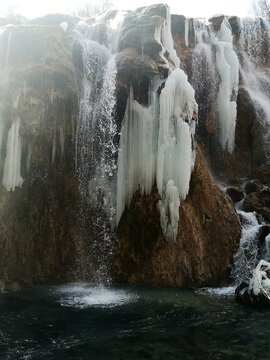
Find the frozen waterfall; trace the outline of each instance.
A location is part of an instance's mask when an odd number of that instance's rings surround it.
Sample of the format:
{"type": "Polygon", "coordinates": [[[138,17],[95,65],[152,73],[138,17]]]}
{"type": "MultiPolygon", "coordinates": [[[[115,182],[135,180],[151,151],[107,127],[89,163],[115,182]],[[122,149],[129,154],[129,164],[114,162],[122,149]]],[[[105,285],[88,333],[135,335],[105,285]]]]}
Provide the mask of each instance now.
{"type": "Polygon", "coordinates": [[[180,200],[184,200],[188,193],[190,178],[195,156],[192,145],[192,139],[195,129],[195,122],[192,117],[197,110],[197,105],[194,97],[195,93],[183,70],[179,69],[180,62],[173,47],[173,42],[170,27],[170,19],[168,10],[166,21],[156,29],[155,38],[162,46],[162,51],[160,55],[165,60],[169,70],[169,74],[159,97],[157,90],[164,80],[156,78],[149,92],[149,99],[147,107],[142,106],[135,100],[131,89],[121,130],[121,136],[118,163],[117,188],[117,225],[125,208],[130,205],[131,199],[136,191],[140,191],[141,195],[149,194],[156,182],[161,199],[158,204],[160,215],[160,221],[163,233],[168,240],[175,240],[178,230],[179,210],[180,200]],[[164,57],[165,51],[168,55],[169,61],[164,57]]]}

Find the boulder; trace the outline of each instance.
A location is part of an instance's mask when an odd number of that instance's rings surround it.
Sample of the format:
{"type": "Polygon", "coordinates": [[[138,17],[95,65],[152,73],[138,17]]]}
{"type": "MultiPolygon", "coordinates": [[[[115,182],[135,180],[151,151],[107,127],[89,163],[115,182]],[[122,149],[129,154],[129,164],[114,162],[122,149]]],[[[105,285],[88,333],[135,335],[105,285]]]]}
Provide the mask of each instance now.
{"type": "Polygon", "coordinates": [[[258,179],[262,183],[270,186],[270,167],[265,165],[261,165],[256,171],[256,175],[255,173],[256,179],[258,179]]]}
{"type": "Polygon", "coordinates": [[[216,16],[209,18],[209,22],[213,25],[213,27],[216,32],[219,31],[221,25],[225,17],[224,15],[219,15],[217,16],[216,16]]]}
{"type": "Polygon", "coordinates": [[[249,194],[255,192],[260,192],[261,188],[262,190],[263,185],[259,180],[255,179],[255,180],[250,181],[246,184],[245,189],[246,194],[249,194]]]}
{"type": "Polygon", "coordinates": [[[160,198],[156,187],[154,186],[150,194],[142,196],[137,192],[133,197],[129,208],[124,211],[117,230],[118,241],[116,245],[114,264],[114,278],[119,281],[126,281],[136,283],[144,283],[156,285],[174,285],[187,287],[213,285],[213,286],[224,285],[228,281],[230,262],[237,249],[241,231],[240,224],[231,199],[218,188],[212,181],[209,175],[198,146],[196,146],[196,161],[190,184],[189,196],[181,203],[179,211],[179,219],[178,234],[175,242],[165,240],[161,230],[157,203],[160,198]]]}
{"type": "Polygon", "coordinates": [[[259,295],[254,295],[253,292],[249,292],[248,289],[249,283],[247,282],[243,282],[236,288],[235,293],[235,297],[237,301],[243,304],[248,306],[261,307],[269,307],[270,303],[269,299],[260,293],[259,295]]]}
{"type": "Polygon", "coordinates": [[[226,193],[230,196],[233,201],[233,202],[237,202],[241,201],[244,197],[244,193],[243,189],[234,187],[230,188],[229,187],[226,191],[226,193]]]}
{"type": "Polygon", "coordinates": [[[261,210],[262,206],[260,202],[259,195],[258,193],[250,193],[245,199],[242,208],[245,212],[252,212],[254,211],[258,212],[261,210]]]}

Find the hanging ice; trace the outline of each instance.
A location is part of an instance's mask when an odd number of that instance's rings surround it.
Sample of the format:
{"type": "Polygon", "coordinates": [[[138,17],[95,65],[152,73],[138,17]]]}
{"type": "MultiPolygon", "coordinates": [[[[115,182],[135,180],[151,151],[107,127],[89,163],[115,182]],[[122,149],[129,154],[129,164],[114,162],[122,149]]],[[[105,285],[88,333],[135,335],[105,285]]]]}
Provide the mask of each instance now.
{"type": "Polygon", "coordinates": [[[161,44],[162,48],[160,55],[168,65],[170,68],[171,66],[165,56],[165,53],[168,52],[170,59],[173,63],[177,69],[180,65],[180,61],[178,57],[174,48],[173,40],[171,30],[171,17],[169,8],[167,6],[167,15],[165,21],[158,27],[156,29],[154,36],[155,40],[161,44]]]}
{"type": "Polygon", "coordinates": [[[161,199],[158,204],[161,226],[165,237],[169,240],[173,240],[177,237],[180,201],[188,195],[191,173],[194,162],[194,154],[192,148],[192,138],[194,134],[195,124],[193,117],[194,111],[197,111],[197,105],[194,96],[194,90],[188,81],[185,73],[179,69],[180,61],[174,48],[171,30],[171,19],[169,10],[167,7],[167,18],[156,30],[153,38],[162,45],[161,55],[170,71],[159,99],[157,90],[159,86],[155,82],[150,91],[149,106],[144,107],[134,100],[132,88],[130,94],[122,124],[120,146],[118,161],[117,190],[117,225],[126,206],[129,206],[134,193],[139,190],[141,194],[149,194],[156,180],[161,199]]]}
{"type": "Polygon", "coordinates": [[[120,147],[118,162],[117,193],[117,224],[120,219],[126,205],[129,206],[133,195],[137,189],[142,194],[149,194],[155,181],[156,181],[161,200],[158,205],[162,230],[167,239],[175,239],[177,234],[180,199],[185,199],[189,189],[189,183],[194,159],[194,155],[192,150],[193,114],[197,107],[192,86],[188,83],[186,74],[181,69],[175,69],[169,76],[161,93],[159,102],[157,94],[153,90],[149,107],[144,107],[134,100],[132,91],[131,91],[122,125],[120,147]]]}
{"type": "Polygon", "coordinates": [[[239,74],[239,64],[237,56],[233,49],[233,38],[230,26],[226,18],[225,18],[222,23],[214,43],[216,46],[217,52],[216,56],[217,66],[221,80],[217,100],[217,104],[219,117],[220,139],[223,150],[227,149],[229,153],[232,153],[234,149],[235,133],[236,120],[237,106],[236,101],[238,92],[239,74]]]}
{"type": "MultiPolygon", "coordinates": [[[[117,223],[118,223],[125,208],[125,205],[129,206],[132,198],[136,190],[140,190],[141,194],[149,194],[154,184],[156,173],[157,134],[158,128],[158,124],[156,102],[153,98],[152,103],[149,107],[144,107],[134,100],[133,91],[131,88],[124,118],[122,124],[121,133],[120,148],[118,160],[117,191],[117,223]]],[[[156,96],[153,92],[153,97],[157,97],[156,96]]]]}
{"type": "Polygon", "coordinates": [[[2,183],[4,187],[5,187],[7,191],[13,190],[17,187],[20,187],[23,183],[23,179],[21,175],[21,160],[22,146],[19,132],[21,120],[18,117],[12,124],[10,129],[8,133],[7,144],[6,156],[4,165],[4,169],[2,183]]]}
{"type": "Polygon", "coordinates": [[[185,44],[187,48],[189,45],[189,20],[187,17],[185,20],[185,44]]]}
{"type": "Polygon", "coordinates": [[[157,173],[156,178],[158,190],[161,198],[158,206],[161,211],[161,224],[163,228],[163,232],[167,238],[176,239],[179,214],[180,199],[185,199],[189,190],[189,184],[194,161],[194,157],[192,149],[193,114],[197,107],[194,90],[187,80],[187,76],[181,69],[176,69],[171,73],[166,82],[165,86],[160,95],[160,116],[157,159],[157,173]],[[167,213],[163,207],[167,205],[167,213]]]}

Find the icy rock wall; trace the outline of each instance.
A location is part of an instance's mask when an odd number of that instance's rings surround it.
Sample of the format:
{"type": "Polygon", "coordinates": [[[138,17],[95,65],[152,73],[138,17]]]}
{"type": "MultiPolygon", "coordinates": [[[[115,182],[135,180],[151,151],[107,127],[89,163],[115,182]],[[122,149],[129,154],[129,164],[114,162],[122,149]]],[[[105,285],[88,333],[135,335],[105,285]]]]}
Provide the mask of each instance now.
{"type": "Polygon", "coordinates": [[[135,100],[131,89],[121,130],[121,136],[118,163],[117,190],[117,225],[126,206],[129,206],[134,193],[139,190],[141,194],[149,194],[155,182],[156,182],[161,199],[157,205],[160,212],[160,221],[164,236],[169,240],[175,240],[178,232],[179,209],[180,203],[188,194],[190,178],[195,156],[192,149],[192,139],[195,129],[195,123],[193,119],[193,114],[198,108],[194,97],[195,93],[183,70],[179,69],[180,61],[175,52],[170,27],[170,16],[167,10],[167,17],[163,24],[156,28],[154,38],[163,46],[160,55],[169,69],[169,75],[165,82],[158,78],[154,79],[149,95],[148,107],[144,107],[135,100]],[[159,95],[157,90],[164,83],[164,87],[159,95]]]}

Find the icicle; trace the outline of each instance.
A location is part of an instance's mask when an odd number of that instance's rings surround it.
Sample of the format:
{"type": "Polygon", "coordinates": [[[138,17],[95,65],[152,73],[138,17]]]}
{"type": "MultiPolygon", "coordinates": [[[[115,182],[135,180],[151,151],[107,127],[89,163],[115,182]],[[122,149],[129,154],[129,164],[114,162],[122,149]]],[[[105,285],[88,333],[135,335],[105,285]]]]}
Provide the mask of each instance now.
{"type": "Polygon", "coordinates": [[[189,20],[187,17],[185,20],[185,44],[187,48],[189,45],[189,20]]]}
{"type": "Polygon", "coordinates": [[[163,24],[156,29],[154,37],[162,46],[161,56],[166,63],[169,69],[176,68],[170,72],[159,98],[157,92],[158,87],[153,86],[150,92],[150,102],[148,107],[143,107],[134,100],[132,89],[131,90],[121,130],[121,137],[118,161],[117,194],[117,225],[126,206],[129,206],[134,193],[139,190],[141,194],[149,194],[155,181],[161,198],[158,204],[160,215],[160,221],[164,236],[169,240],[175,240],[178,232],[179,208],[181,199],[185,199],[188,193],[191,174],[194,163],[195,155],[192,149],[192,139],[195,129],[193,118],[194,111],[197,111],[197,105],[194,96],[194,90],[187,80],[187,75],[179,69],[180,61],[175,52],[171,32],[171,20],[169,10],[167,10],[167,17],[163,24]],[[167,58],[164,56],[167,51],[167,58]]]}
{"type": "Polygon", "coordinates": [[[236,100],[238,92],[239,74],[239,64],[237,56],[233,49],[233,39],[230,26],[227,20],[224,18],[220,29],[215,40],[215,43],[217,51],[216,57],[218,70],[221,78],[217,100],[218,111],[219,115],[220,137],[221,146],[224,151],[227,145],[228,153],[232,153],[234,149],[236,119],[236,111],[237,109],[236,100]]]}
{"type": "Polygon", "coordinates": [[[31,163],[32,151],[32,147],[30,143],[28,146],[27,165],[26,163],[27,169],[29,171],[31,163]]]}
{"type": "Polygon", "coordinates": [[[159,193],[162,199],[158,204],[161,217],[161,225],[165,236],[169,239],[175,240],[177,233],[179,214],[180,199],[185,199],[189,191],[189,184],[192,170],[194,163],[194,155],[192,149],[192,127],[191,127],[194,110],[196,111],[197,105],[194,96],[194,90],[187,80],[187,76],[181,69],[176,69],[170,74],[160,95],[160,118],[157,163],[157,175],[156,180],[159,193]],[[168,206],[168,211],[164,208],[168,206]]]}
{"type": "Polygon", "coordinates": [[[2,183],[7,191],[13,190],[17,187],[19,187],[23,184],[23,180],[21,176],[21,157],[22,147],[19,132],[21,120],[18,117],[12,124],[10,129],[8,133],[6,158],[4,165],[4,169],[2,183]]]}
{"type": "Polygon", "coordinates": [[[0,111],[0,162],[2,157],[1,154],[2,156],[2,146],[4,131],[5,127],[4,124],[4,120],[2,116],[2,114],[0,111]]]}
{"type": "Polygon", "coordinates": [[[171,17],[169,8],[167,6],[167,15],[165,20],[160,26],[156,28],[155,32],[154,37],[157,42],[161,44],[162,48],[162,50],[160,54],[160,57],[167,63],[169,68],[171,67],[171,66],[165,56],[166,50],[169,54],[169,56],[177,69],[180,65],[180,61],[176,53],[171,32],[171,17]]]}
{"type": "Polygon", "coordinates": [[[187,76],[181,69],[176,69],[169,76],[161,93],[160,100],[160,119],[157,162],[157,184],[160,195],[163,192],[169,180],[173,180],[179,192],[180,197],[184,199],[188,193],[190,176],[192,167],[192,156],[191,133],[189,123],[191,123],[194,111],[198,108],[194,96],[194,90],[187,80],[187,76]]]}
{"type": "Polygon", "coordinates": [[[64,153],[65,139],[65,135],[64,131],[60,125],[59,130],[59,137],[61,152],[62,157],[64,153]]]}
{"type": "Polygon", "coordinates": [[[65,20],[64,22],[60,23],[59,27],[60,25],[60,28],[64,31],[62,32],[66,32],[68,28],[68,24],[65,20]]]}
{"type": "Polygon", "coordinates": [[[52,144],[52,160],[51,158],[52,163],[54,163],[56,151],[56,139],[57,141],[56,137],[57,133],[56,135],[56,128],[53,129],[52,144]]]}
{"type": "Polygon", "coordinates": [[[117,224],[127,204],[128,207],[135,191],[139,190],[141,194],[149,194],[156,179],[159,193],[162,199],[158,205],[161,216],[160,220],[164,234],[168,240],[176,238],[178,224],[180,199],[184,199],[188,193],[191,173],[194,162],[194,155],[192,149],[193,114],[197,107],[194,97],[194,90],[188,82],[186,74],[181,69],[175,69],[169,76],[161,93],[159,103],[155,89],[151,93],[151,101],[149,107],[143,107],[134,100],[132,89],[129,98],[121,130],[121,137],[118,164],[117,191],[117,224]]]}
{"type": "Polygon", "coordinates": [[[156,172],[157,133],[158,124],[156,110],[156,101],[152,100],[152,104],[148,107],[144,107],[134,100],[133,91],[131,87],[130,95],[128,101],[124,118],[122,123],[119,155],[118,160],[117,193],[117,225],[125,208],[125,205],[129,206],[133,195],[137,189],[142,194],[149,194],[154,184],[156,172]]]}
{"type": "Polygon", "coordinates": [[[175,240],[178,232],[179,210],[180,204],[179,193],[177,188],[174,184],[173,180],[169,180],[167,184],[164,201],[163,199],[158,202],[158,207],[160,214],[160,222],[163,233],[168,240],[175,240]]]}

